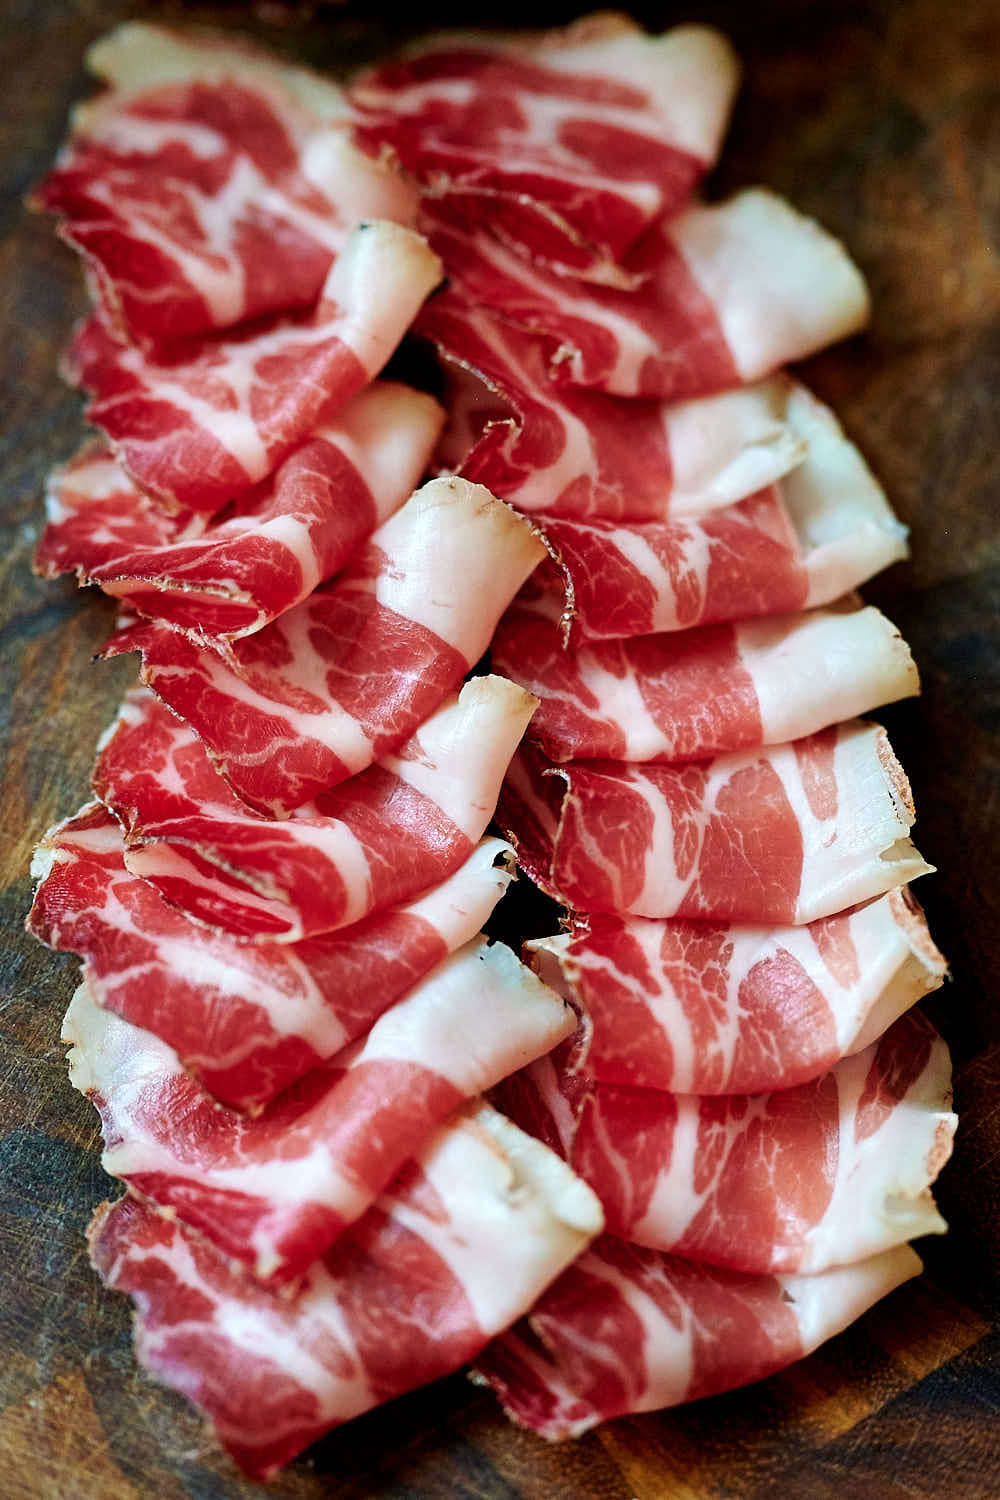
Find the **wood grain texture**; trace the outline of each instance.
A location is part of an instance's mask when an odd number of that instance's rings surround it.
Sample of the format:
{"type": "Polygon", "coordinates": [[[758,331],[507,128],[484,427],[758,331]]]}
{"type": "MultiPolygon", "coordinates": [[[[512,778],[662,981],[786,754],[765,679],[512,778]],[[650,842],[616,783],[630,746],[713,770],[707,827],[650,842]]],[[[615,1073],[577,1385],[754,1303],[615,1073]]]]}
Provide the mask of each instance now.
{"type": "MultiPolygon", "coordinates": [[[[1000,1495],[998,1298],[1000,1173],[1000,900],[995,849],[1000,813],[1000,467],[995,405],[1000,376],[1000,279],[996,251],[1000,203],[1000,14],[993,0],[849,0],[649,7],[650,24],[698,16],[726,28],[745,58],[747,78],[715,189],[766,181],[843,237],[869,277],[876,301],[871,333],[809,363],[805,379],[836,408],[913,529],[913,558],[865,591],[904,630],[923,673],[924,697],[883,715],[915,789],[920,850],[941,869],[919,891],[955,979],[927,1007],[953,1048],[961,1132],[938,1196],[952,1233],[923,1247],[929,1271],[809,1360],[754,1388],[669,1413],[616,1422],[571,1446],[551,1447],[506,1425],[492,1399],[458,1376],[364,1418],[320,1444],[267,1491],[239,1480],[183,1401],[158,1388],[133,1365],[126,1300],[102,1292],[86,1264],[81,1233],[93,1206],[111,1190],[97,1164],[95,1114],[68,1086],[57,1032],[76,969],[23,939],[30,847],[46,826],[84,799],[95,743],[133,672],[128,661],[90,664],[112,620],[109,603],[30,576],[44,476],[80,439],[79,400],[57,382],[54,360],[84,299],[74,260],[19,202],[52,158],[71,102],[85,91],[81,57],[86,43],[124,16],[206,22],[253,32],[290,57],[343,70],[379,52],[391,36],[370,5],[173,7],[86,0],[6,0],[0,8],[2,205],[0,391],[2,490],[0,722],[3,1051],[0,1055],[0,1493],[14,1500],[250,1500],[254,1496],[477,1500],[716,1500],[758,1497],[986,1500],[1000,1495]]],[[[541,24],[570,18],[567,5],[477,10],[476,20],[541,24]]],[[[420,7],[421,27],[469,22],[469,8],[420,7]]]]}

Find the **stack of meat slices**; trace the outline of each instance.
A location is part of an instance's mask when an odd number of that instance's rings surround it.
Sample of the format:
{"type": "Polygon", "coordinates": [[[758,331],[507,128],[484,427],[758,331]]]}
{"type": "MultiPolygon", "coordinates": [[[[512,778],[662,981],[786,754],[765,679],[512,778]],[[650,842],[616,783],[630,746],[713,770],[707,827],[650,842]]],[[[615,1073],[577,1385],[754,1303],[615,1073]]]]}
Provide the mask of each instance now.
{"type": "Polygon", "coordinates": [[[103,1280],[135,1297],[139,1359],[207,1412],[222,1442],[249,1474],[266,1475],[335,1423],[473,1359],[518,1419],[553,1436],[748,1380],[800,1356],[918,1268],[906,1238],[941,1226],[926,1189],[949,1149],[948,1056],[924,1024],[902,1013],[944,973],[915,905],[897,889],[926,868],[908,841],[909,792],[880,729],[854,717],[917,688],[912,662],[891,626],[850,592],[905,551],[905,532],[834,418],[780,367],[861,326],[868,308],[863,281],[835,241],[761,189],[709,208],[690,196],[718,152],[737,77],[729,47],[704,27],[653,37],[606,15],[536,39],[449,38],[339,89],[251,51],[126,25],[91,53],[108,89],[77,112],[70,140],[36,197],[84,256],[95,303],[63,362],[102,434],[52,477],[38,569],[99,584],[124,610],[105,654],[140,653],[141,678],[100,745],[92,802],[45,836],[31,930],[85,964],[65,1025],[72,1079],[101,1112],[106,1166],[129,1190],[91,1224],[91,1254],[103,1280]],[[485,834],[503,782],[502,817],[525,870],[569,909],[566,933],[532,946],[534,971],[479,933],[510,878],[511,845],[485,834]],[[413,320],[447,365],[449,405],[376,376],[413,320]],[[463,678],[491,643],[498,676],[463,678]]]}
{"type": "Polygon", "coordinates": [[[57,167],[35,194],[85,256],[96,309],[75,335],[64,369],[92,394],[89,416],[103,431],[51,479],[38,570],[73,573],[120,600],[123,613],[105,654],[141,653],[141,677],[99,746],[92,802],[46,835],[35,862],[39,882],[29,924],[40,940],[84,958],[83,981],[64,1020],[72,1080],[101,1113],[105,1166],[129,1191],[91,1225],[92,1258],[106,1281],[136,1296],[139,1358],[202,1407],[236,1460],[251,1474],[268,1474],[333,1425],[467,1361],[522,1314],[603,1225],[598,1199],[556,1155],[484,1104],[483,1093],[572,1034],[574,1012],[508,949],[480,935],[513,873],[510,845],[485,835],[504,774],[537,700],[500,676],[469,676],[507,607],[546,553],[531,523],[478,484],[448,476],[420,484],[446,415],[431,396],[376,376],[441,274],[440,261],[414,226],[418,195],[394,167],[373,161],[352,143],[340,90],[256,54],[130,25],[97,46],[91,60],[109,88],[79,112],[57,167]]]}
{"type": "Polygon", "coordinates": [[[551,552],[498,626],[492,664],[542,700],[504,784],[498,818],[530,877],[567,909],[565,934],[530,944],[532,963],[579,1012],[575,1037],[495,1091],[502,1108],[561,1155],[600,1195],[608,1231],[476,1365],[517,1420],[552,1438],[578,1433],[601,1419],[687,1400],[767,1374],[807,1352],[920,1267],[907,1239],[944,1228],[928,1189],[951,1148],[950,1067],[945,1046],[908,1007],[943,980],[944,964],[905,885],[928,868],[909,841],[910,791],[880,727],[857,716],[919,690],[909,651],[890,623],[852,591],[905,552],[905,532],[836,418],[780,368],[859,328],[868,316],[866,287],[839,245],[769,192],[752,188],[711,207],[689,198],[696,170],[662,179],[663,155],[641,153],[640,84],[657,67],[672,111],[671,71],[711,57],[712,86],[672,144],[704,160],[730,74],[727,56],[694,27],[651,41],[616,20],[593,18],[554,57],[549,40],[503,47],[455,38],[360,82],[351,95],[366,118],[361,138],[393,146],[424,188],[420,220],[449,277],[417,319],[451,370],[450,414],[438,461],[535,516],[551,552]],[[571,107],[553,101],[550,71],[601,56],[600,98],[632,138],[600,143],[609,180],[579,179],[579,156],[596,148],[571,107]],[[532,220],[524,204],[555,175],[561,186],[532,220]]]}

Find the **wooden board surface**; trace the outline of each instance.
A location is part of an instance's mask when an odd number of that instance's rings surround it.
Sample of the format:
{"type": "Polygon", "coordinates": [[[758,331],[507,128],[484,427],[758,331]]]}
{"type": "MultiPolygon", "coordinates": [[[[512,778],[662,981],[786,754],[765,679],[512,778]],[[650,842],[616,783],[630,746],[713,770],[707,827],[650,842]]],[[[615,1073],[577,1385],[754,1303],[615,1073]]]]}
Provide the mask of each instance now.
{"type": "MultiPolygon", "coordinates": [[[[3,0],[0,152],[3,168],[0,377],[2,552],[0,772],[3,782],[0,1110],[0,1494],[13,1500],[247,1500],[256,1495],[501,1500],[670,1500],[674,1497],[969,1497],[1000,1497],[1000,1332],[997,1325],[1000,1180],[1000,905],[995,846],[1000,816],[1000,474],[996,408],[1000,374],[1000,10],[992,0],[940,0],[660,6],[645,18],[655,25],[698,16],[724,26],[746,59],[747,77],[716,188],[766,181],[843,237],[869,277],[876,301],[871,333],[810,363],[805,377],[838,411],[913,529],[913,557],[865,591],[904,630],[923,672],[924,697],[883,715],[915,789],[918,845],[941,872],[919,883],[935,936],[951,960],[954,979],[927,1007],[953,1048],[961,1131],[938,1195],[952,1233],[923,1247],[928,1271],[811,1359],[757,1387],[674,1412],[613,1423],[573,1445],[552,1447],[505,1424],[491,1398],[457,1376],[335,1432],[266,1491],[241,1481],[205,1436],[192,1410],[135,1369],[126,1300],[101,1292],[86,1263],[81,1234],[92,1207],[111,1190],[97,1164],[96,1115],[68,1088],[58,1030],[76,970],[23,938],[31,845],[46,826],[83,800],[95,743],[133,672],[130,662],[89,663],[111,622],[109,603],[30,577],[44,475],[80,438],[79,400],[57,382],[54,360],[84,299],[73,259],[19,200],[56,151],[69,104],[86,90],[81,60],[85,44],[124,16],[206,22],[252,32],[291,57],[342,70],[378,52],[391,33],[372,5],[172,7],[86,0],[3,0]]],[[[541,23],[569,19],[565,5],[477,10],[476,20],[541,23]]],[[[469,23],[469,8],[420,7],[421,25],[469,23]]]]}

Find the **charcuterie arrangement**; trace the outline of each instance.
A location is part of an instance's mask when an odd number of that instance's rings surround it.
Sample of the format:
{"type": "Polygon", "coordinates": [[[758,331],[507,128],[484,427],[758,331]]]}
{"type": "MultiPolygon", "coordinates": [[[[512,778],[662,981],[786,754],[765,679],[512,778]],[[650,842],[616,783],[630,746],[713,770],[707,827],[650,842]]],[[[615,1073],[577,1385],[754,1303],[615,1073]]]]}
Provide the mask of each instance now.
{"type": "Polygon", "coordinates": [[[896,629],[854,591],[906,552],[906,531],[834,415],[783,368],[865,325],[864,280],[836,240],[763,187],[711,204],[697,190],[719,153],[739,74],[726,40],[698,25],[650,37],[621,16],[596,15],[558,33],[441,35],[340,85],[237,42],[129,23],[96,44],[88,59],[103,88],[75,111],[66,145],[33,197],[80,255],[93,301],[61,364],[98,432],[51,477],[37,571],[74,574],[120,601],[106,656],[137,653],[140,677],[97,747],[92,800],[41,838],[29,930],[84,963],[63,1028],[72,1082],[100,1112],[106,1169],[126,1192],[96,1211],[87,1237],[98,1275],[134,1300],[137,1359],[201,1409],[239,1467],[264,1479],[335,1425],[465,1365],[521,1424],[552,1439],[754,1381],[804,1356],[921,1268],[909,1240],[945,1229],[930,1192],[954,1133],[948,1049],[913,1005],[946,975],[908,883],[929,869],[909,838],[915,814],[904,774],[871,710],[918,692],[916,668],[896,629]],[[560,929],[514,950],[482,933],[517,869],[558,904],[560,929]],[[382,373],[404,340],[433,352],[427,391],[382,373]]]}

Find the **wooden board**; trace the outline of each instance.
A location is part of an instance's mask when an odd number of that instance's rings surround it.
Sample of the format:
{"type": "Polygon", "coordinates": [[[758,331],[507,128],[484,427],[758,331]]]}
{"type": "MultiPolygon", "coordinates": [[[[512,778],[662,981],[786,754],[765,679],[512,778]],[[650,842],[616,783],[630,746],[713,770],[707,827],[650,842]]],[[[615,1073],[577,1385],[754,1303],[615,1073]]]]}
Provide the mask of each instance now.
{"type": "MultiPolygon", "coordinates": [[[[807,1362],[754,1388],[671,1413],[614,1423],[571,1446],[551,1447],[506,1425],[491,1398],[457,1377],[350,1425],[291,1468],[269,1493],[302,1500],[324,1495],[463,1500],[660,1500],[664,1497],[991,1497],[1000,1496],[998,1295],[1000,1168],[999,886],[994,851],[1000,814],[1000,544],[1000,479],[995,408],[1000,368],[1000,278],[994,246],[1000,213],[1000,12],[991,0],[748,5],[719,3],[650,9],[652,24],[698,15],[724,26],[746,59],[747,77],[717,188],[765,181],[840,234],[867,272],[876,300],[871,334],[810,363],[805,377],[839,412],[913,530],[913,557],[867,590],[910,639],[924,678],[924,698],[884,714],[915,791],[919,847],[941,870],[919,890],[955,978],[927,1007],[953,1047],[961,1133],[938,1195],[952,1233],[923,1247],[929,1271],[807,1362]]],[[[101,1292],[86,1263],[81,1234],[93,1205],[112,1190],[97,1164],[95,1114],[67,1085],[58,1025],[74,983],[74,966],[23,940],[30,847],[43,828],[83,800],[95,743],[133,672],[129,661],[90,665],[112,617],[108,603],[29,575],[45,472],[74,448],[81,430],[78,399],[58,384],[54,360],[84,299],[73,259],[18,200],[55,154],[69,104],[85,90],[81,59],[85,44],[124,16],[199,20],[251,31],[291,57],[344,70],[384,48],[390,34],[366,6],[144,7],[102,0],[4,0],[1,149],[5,175],[0,362],[3,486],[0,768],[3,777],[0,1169],[0,1493],[14,1500],[246,1500],[266,1492],[241,1481],[205,1437],[191,1409],[135,1369],[126,1300],[101,1292]]],[[[541,23],[569,19],[568,6],[477,9],[476,20],[541,23]]],[[[468,23],[468,7],[421,6],[421,25],[468,23]]]]}

